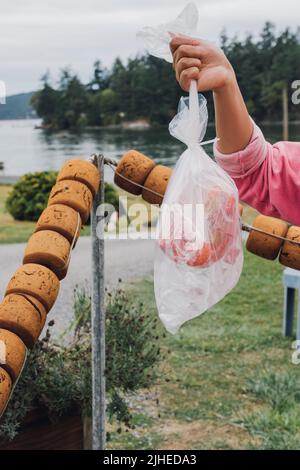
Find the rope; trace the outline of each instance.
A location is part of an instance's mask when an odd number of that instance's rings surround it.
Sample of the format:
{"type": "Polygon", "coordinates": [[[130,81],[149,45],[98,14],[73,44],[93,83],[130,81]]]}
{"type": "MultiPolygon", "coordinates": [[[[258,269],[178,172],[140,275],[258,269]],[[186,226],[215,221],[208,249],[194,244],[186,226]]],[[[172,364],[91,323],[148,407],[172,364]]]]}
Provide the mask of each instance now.
{"type": "MultiPolygon", "coordinates": [[[[118,163],[115,159],[108,158],[101,155],[104,159],[104,163],[108,165],[112,170],[116,174],[121,178],[126,181],[138,187],[146,190],[157,196],[164,198],[164,195],[145,187],[145,186],[135,182],[129,179],[118,172],[116,170],[114,167],[117,167],[118,163]]],[[[283,237],[263,230],[244,223],[241,223],[241,230],[248,232],[255,231],[263,234],[295,245],[300,247],[300,242],[283,237]]],[[[210,144],[217,139],[212,139],[211,141],[207,141],[202,143],[202,145],[210,144]]],[[[90,161],[95,164],[95,155],[90,156],[90,161]]]]}
{"type": "Polygon", "coordinates": [[[279,235],[265,231],[261,229],[251,226],[247,224],[242,223],[242,230],[248,232],[255,231],[272,237],[283,241],[284,242],[288,242],[291,244],[293,244],[300,247],[300,242],[298,241],[297,241],[283,237],[279,235]]]}
{"type": "Polygon", "coordinates": [[[77,224],[75,232],[73,237],[72,242],[70,246],[70,250],[67,262],[66,263],[66,267],[68,267],[70,262],[71,257],[71,253],[74,247],[80,230],[81,224],[81,217],[79,213],[77,211],[77,224]]]}
{"type": "Polygon", "coordinates": [[[163,200],[164,195],[161,194],[149,188],[145,187],[145,186],[135,182],[124,176],[118,172],[113,168],[112,163],[106,161],[106,159],[105,158],[105,163],[112,169],[114,173],[124,180],[138,187],[146,190],[157,196],[161,197],[163,200]]]}

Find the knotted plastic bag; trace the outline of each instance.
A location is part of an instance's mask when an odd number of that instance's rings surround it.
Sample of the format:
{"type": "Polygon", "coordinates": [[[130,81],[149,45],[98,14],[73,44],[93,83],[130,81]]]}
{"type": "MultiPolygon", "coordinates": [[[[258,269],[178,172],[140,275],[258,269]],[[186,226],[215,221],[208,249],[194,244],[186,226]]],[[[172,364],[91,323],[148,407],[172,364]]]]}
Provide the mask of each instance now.
{"type": "Polygon", "coordinates": [[[159,27],[145,27],[137,33],[137,37],[142,40],[148,52],[153,56],[164,59],[169,62],[172,62],[172,55],[169,46],[171,36],[169,34],[183,34],[187,36],[193,36],[197,34],[198,18],[198,12],[197,8],[193,3],[189,3],[175,20],[158,26],[159,27]]]}
{"type": "MultiPolygon", "coordinates": [[[[199,315],[222,299],[238,282],[243,267],[243,256],[238,203],[238,191],[233,181],[206,153],[201,143],[206,133],[208,115],[205,97],[197,94],[197,83],[192,80],[188,98],[181,98],[178,112],[169,125],[170,134],[186,144],[187,148],[178,160],[168,184],[158,220],[156,249],[154,267],[154,283],[156,302],[160,318],[169,332],[175,333],[183,323],[199,315]]],[[[146,34],[150,53],[167,59],[170,37],[170,33],[180,33],[195,30],[195,7],[190,3],[179,17],[182,29],[178,30],[178,19],[173,22],[177,28],[172,30],[172,23],[155,28],[144,29],[142,35],[144,39],[146,34]]]]}

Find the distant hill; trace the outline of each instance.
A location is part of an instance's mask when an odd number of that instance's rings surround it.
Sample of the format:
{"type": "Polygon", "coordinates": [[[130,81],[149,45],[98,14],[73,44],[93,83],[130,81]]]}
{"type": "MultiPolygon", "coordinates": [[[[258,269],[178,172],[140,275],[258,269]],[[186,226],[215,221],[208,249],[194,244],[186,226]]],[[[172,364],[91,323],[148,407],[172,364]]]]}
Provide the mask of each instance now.
{"type": "Polygon", "coordinates": [[[31,106],[30,103],[31,98],[34,92],[30,92],[9,96],[6,99],[6,104],[0,104],[0,120],[11,120],[18,119],[35,118],[37,117],[35,112],[31,106]]]}

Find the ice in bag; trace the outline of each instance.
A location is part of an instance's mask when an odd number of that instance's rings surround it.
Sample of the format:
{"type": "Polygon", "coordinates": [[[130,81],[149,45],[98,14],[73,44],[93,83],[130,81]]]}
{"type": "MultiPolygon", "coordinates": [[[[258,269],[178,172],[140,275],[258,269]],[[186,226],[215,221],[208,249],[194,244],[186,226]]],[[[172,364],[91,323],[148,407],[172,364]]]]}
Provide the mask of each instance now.
{"type": "MultiPolygon", "coordinates": [[[[238,191],[233,181],[207,154],[201,144],[206,132],[208,115],[205,97],[197,93],[197,83],[192,81],[189,92],[189,97],[181,98],[177,114],[170,123],[169,128],[171,135],[186,144],[187,148],[178,160],[168,185],[158,219],[156,249],[154,265],[154,283],[156,302],[160,318],[169,332],[175,333],[184,322],[199,315],[222,299],[238,282],[243,267],[243,255],[238,203],[238,191]]],[[[170,61],[171,55],[169,49],[170,33],[197,35],[198,12],[194,4],[189,4],[174,22],[154,28],[144,28],[139,35],[145,40],[149,53],[170,61]]]]}

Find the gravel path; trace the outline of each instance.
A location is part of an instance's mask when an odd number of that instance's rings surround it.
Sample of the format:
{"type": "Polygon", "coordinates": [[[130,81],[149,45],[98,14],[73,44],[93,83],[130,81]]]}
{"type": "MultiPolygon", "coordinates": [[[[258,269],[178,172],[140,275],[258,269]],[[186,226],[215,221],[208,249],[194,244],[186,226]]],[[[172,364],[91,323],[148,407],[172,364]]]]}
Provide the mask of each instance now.
{"type": "MultiPolygon", "coordinates": [[[[115,285],[120,277],[124,281],[128,281],[145,276],[153,271],[154,241],[150,240],[105,240],[105,265],[106,285],[111,286],[115,285]]],[[[73,291],[76,285],[85,286],[89,287],[91,280],[91,242],[90,237],[81,237],[73,253],[67,277],[62,281],[60,293],[56,303],[49,315],[49,319],[55,319],[55,325],[52,331],[54,335],[58,334],[66,328],[72,315],[73,295],[73,291]]],[[[0,278],[0,293],[2,297],[6,286],[11,276],[21,263],[23,253],[25,248],[25,244],[12,244],[10,245],[0,245],[0,265],[2,274],[0,278]]]]}

